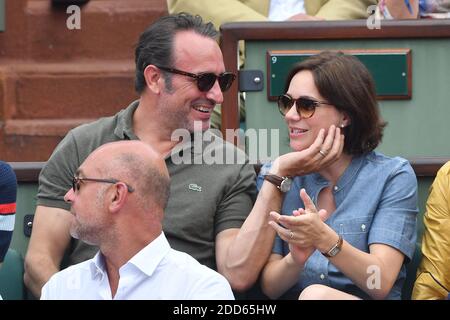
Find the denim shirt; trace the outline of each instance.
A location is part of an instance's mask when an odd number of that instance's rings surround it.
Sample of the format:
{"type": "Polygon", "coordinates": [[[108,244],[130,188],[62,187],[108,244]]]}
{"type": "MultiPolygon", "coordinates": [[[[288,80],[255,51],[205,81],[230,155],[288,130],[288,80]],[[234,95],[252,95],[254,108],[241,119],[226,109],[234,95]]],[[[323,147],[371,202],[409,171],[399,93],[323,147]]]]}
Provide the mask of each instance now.
{"type": "MultiPolygon", "coordinates": [[[[325,223],[345,239],[350,245],[364,252],[369,252],[369,244],[380,243],[388,245],[402,252],[406,257],[396,281],[387,299],[401,299],[401,291],[406,275],[406,268],[405,263],[411,259],[414,253],[416,238],[416,220],[418,211],[417,200],[417,182],[415,174],[408,161],[400,157],[390,158],[376,152],[371,152],[365,155],[354,157],[332,191],[335,199],[336,209],[325,223]]],[[[322,284],[364,298],[371,297],[358,287],[324,256],[316,250],[306,262],[297,285],[290,289],[284,297],[297,297],[302,289],[313,284],[322,284]]],[[[329,185],[329,182],[316,172],[308,175],[294,177],[291,189],[285,196],[282,206],[281,214],[292,215],[293,210],[305,207],[299,195],[300,189],[304,188],[317,207],[318,196],[321,190],[329,185]]],[[[277,236],[272,251],[283,256],[289,253],[288,244],[277,236]]],[[[262,168],[257,180],[257,186],[259,191],[263,183],[263,176],[269,172],[272,163],[267,163],[262,168]]],[[[373,270],[367,270],[369,276],[374,274],[373,270]]]]}

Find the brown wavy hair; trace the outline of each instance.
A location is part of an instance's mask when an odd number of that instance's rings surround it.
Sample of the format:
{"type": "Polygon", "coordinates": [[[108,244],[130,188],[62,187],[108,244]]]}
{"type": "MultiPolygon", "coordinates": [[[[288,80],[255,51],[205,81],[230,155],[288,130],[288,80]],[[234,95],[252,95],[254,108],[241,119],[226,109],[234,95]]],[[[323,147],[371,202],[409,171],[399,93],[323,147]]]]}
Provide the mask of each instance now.
{"type": "Polygon", "coordinates": [[[312,56],[301,62],[293,66],[289,73],[286,81],[285,92],[288,90],[290,82],[295,75],[301,71],[308,70],[312,72],[316,87],[321,95],[338,110],[346,114],[350,119],[350,124],[344,128],[343,132],[345,136],[344,152],[351,155],[358,155],[367,153],[373,150],[378,146],[382,139],[384,127],[388,124],[381,117],[376,97],[374,81],[368,70],[356,57],[339,52],[324,51],[317,55],[312,56]]]}

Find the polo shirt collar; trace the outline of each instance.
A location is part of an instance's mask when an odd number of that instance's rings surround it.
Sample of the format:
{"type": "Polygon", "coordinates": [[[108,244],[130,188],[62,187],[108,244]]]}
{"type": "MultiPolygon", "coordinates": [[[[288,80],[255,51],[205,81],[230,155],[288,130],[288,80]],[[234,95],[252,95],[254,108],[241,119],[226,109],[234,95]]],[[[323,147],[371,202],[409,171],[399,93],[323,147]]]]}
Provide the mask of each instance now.
{"type": "Polygon", "coordinates": [[[123,140],[139,140],[133,130],[133,116],[139,104],[139,100],[135,100],[125,109],[120,111],[117,115],[117,123],[114,132],[116,136],[123,140]]]}
{"type": "MultiPolygon", "coordinates": [[[[122,140],[139,140],[133,130],[133,116],[139,104],[139,100],[135,100],[125,109],[120,111],[117,115],[117,123],[113,133],[122,140]]],[[[209,129],[201,133],[197,133],[199,138],[201,139],[202,148],[197,151],[194,147],[194,136],[197,134],[191,133],[189,136],[182,144],[176,146],[171,153],[168,154],[165,159],[167,160],[173,152],[190,152],[195,155],[201,155],[206,145],[212,142],[207,142],[202,138],[206,137],[210,139],[208,140],[215,139],[211,137],[216,135],[213,130],[209,129]]]]}

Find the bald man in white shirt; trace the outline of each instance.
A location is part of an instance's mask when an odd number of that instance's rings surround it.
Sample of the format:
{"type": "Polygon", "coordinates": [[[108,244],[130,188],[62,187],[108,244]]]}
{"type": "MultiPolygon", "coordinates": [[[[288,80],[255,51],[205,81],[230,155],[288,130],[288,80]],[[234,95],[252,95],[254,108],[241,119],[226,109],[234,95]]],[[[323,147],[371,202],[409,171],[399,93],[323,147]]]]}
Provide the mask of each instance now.
{"type": "Polygon", "coordinates": [[[53,275],[43,288],[41,299],[77,299],[100,300],[149,299],[177,299],[186,300],[209,299],[234,299],[229,283],[222,275],[202,265],[189,255],[172,249],[162,231],[162,221],[169,194],[169,175],[163,158],[147,144],[139,141],[120,141],[103,145],[94,151],[79,167],[73,180],[73,185],[65,196],[65,201],[70,202],[73,219],[70,230],[73,237],[97,246],[101,249],[94,258],[68,268],[53,275]]]}

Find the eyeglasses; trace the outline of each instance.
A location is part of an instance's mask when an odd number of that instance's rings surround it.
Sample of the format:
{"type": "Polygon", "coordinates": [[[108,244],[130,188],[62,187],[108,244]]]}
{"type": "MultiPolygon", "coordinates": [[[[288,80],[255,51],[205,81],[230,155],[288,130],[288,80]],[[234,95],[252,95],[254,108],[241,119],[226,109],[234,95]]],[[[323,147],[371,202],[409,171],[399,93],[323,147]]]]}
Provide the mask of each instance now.
{"type": "Polygon", "coordinates": [[[300,97],[296,99],[292,98],[289,94],[285,94],[278,97],[278,107],[281,114],[285,116],[295,103],[297,113],[303,118],[311,118],[315,111],[316,107],[322,104],[328,105],[332,105],[331,103],[314,100],[306,97],[300,97]]]}
{"type": "Polygon", "coordinates": [[[217,79],[218,80],[221,91],[224,92],[228,90],[231,86],[236,77],[236,75],[230,72],[225,72],[218,75],[211,73],[203,73],[195,74],[171,68],[156,66],[160,69],[170,73],[182,75],[190,77],[196,79],[198,89],[202,92],[206,92],[210,90],[214,85],[217,79]]]}
{"type": "MultiPolygon", "coordinates": [[[[78,190],[80,190],[81,184],[81,182],[87,181],[105,183],[115,184],[121,181],[114,179],[105,179],[87,178],[83,178],[75,176],[74,176],[72,180],[72,188],[75,193],[78,190]]],[[[127,187],[128,192],[132,193],[134,190],[134,188],[130,186],[125,183],[125,184],[127,187]]]]}

